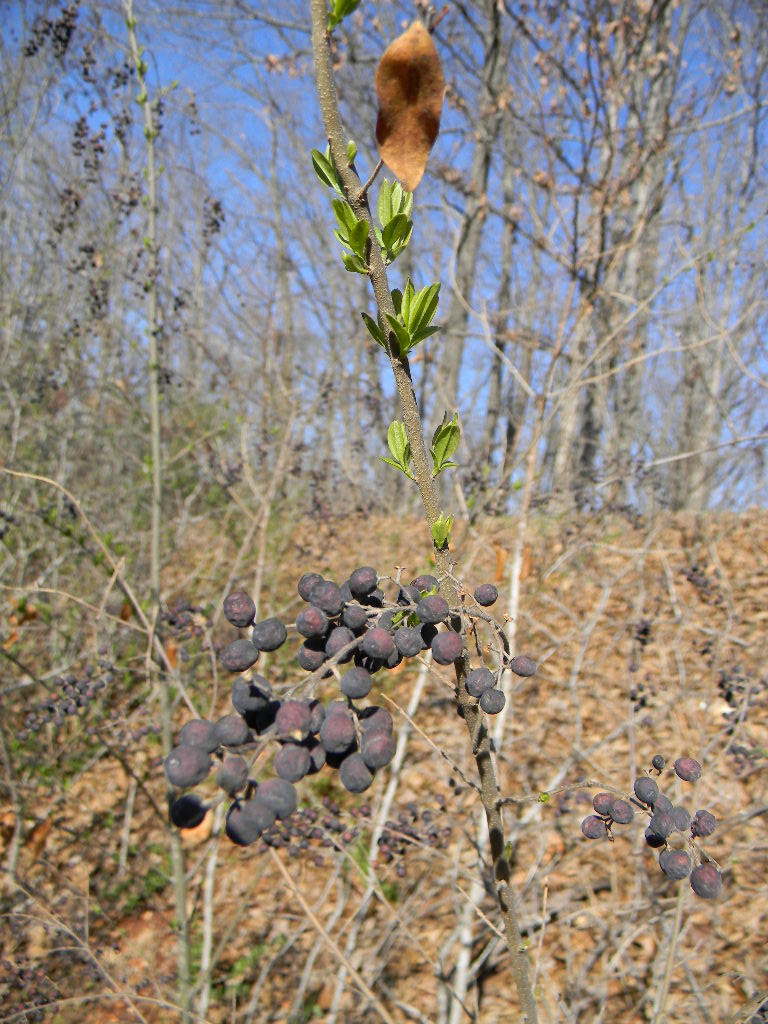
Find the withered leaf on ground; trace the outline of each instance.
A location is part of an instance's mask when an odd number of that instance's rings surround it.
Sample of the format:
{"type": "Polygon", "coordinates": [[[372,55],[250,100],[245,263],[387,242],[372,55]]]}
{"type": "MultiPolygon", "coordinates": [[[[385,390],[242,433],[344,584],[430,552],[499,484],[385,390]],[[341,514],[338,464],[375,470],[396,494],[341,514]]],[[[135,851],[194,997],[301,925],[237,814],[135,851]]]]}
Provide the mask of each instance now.
{"type": "Polygon", "coordinates": [[[376,134],[381,159],[398,178],[406,190],[413,191],[422,178],[431,149],[438,134],[445,84],[441,63],[430,34],[420,21],[414,21],[409,28],[388,47],[378,65],[375,82],[379,105],[376,134]]]}

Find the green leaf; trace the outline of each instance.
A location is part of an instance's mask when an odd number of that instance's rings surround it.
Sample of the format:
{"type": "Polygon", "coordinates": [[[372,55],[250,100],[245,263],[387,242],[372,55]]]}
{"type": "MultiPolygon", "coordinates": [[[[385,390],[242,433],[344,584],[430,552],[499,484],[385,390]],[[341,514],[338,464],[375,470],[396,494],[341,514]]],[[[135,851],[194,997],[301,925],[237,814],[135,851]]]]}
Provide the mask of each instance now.
{"type": "Polygon", "coordinates": [[[377,211],[380,222],[383,228],[389,223],[393,216],[392,199],[392,191],[390,183],[387,179],[384,179],[381,186],[377,206],[377,211]]]}
{"type": "Polygon", "coordinates": [[[458,415],[454,414],[453,420],[446,422],[447,416],[444,416],[443,422],[436,430],[433,436],[431,449],[433,460],[433,476],[437,476],[442,470],[457,466],[451,459],[457,448],[460,440],[460,429],[458,425],[458,415]]]}
{"type": "Polygon", "coordinates": [[[545,804],[549,803],[551,798],[549,792],[543,791],[538,796],[538,802],[545,804]]]}
{"type": "Polygon", "coordinates": [[[409,466],[413,458],[404,423],[396,420],[389,425],[387,442],[392,458],[380,457],[384,462],[397,468],[412,480],[415,478],[409,466]]]}
{"type": "Polygon", "coordinates": [[[410,321],[410,315],[411,305],[414,294],[414,289],[411,281],[408,278],[403,296],[402,303],[402,307],[400,311],[400,315],[404,325],[408,325],[410,321]]]}
{"type": "Polygon", "coordinates": [[[355,253],[342,252],[342,260],[347,271],[367,275],[368,273],[368,267],[364,260],[355,253]]]}
{"type": "Polygon", "coordinates": [[[354,11],[361,0],[334,0],[331,11],[329,12],[328,25],[329,30],[335,28],[346,16],[354,11]]]}
{"type": "Polygon", "coordinates": [[[408,218],[403,214],[397,214],[386,223],[381,233],[382,243],[387,249],[391,249],[393,245],[402,240],[408,232],[409,224],[408,218]]]}
{"type": "Polygon", "coordinates": [[[449,537],[454,517],[450,516],[446,517],[442,511],[439,517],[432,527],[431,531],[434,542],[438,548],[442,548],[447,544],[449,537]]]}
{"type": "Polygon", "coordinates": [[[357,153],[357,147],[353,140],[349,140],[347,144],[347,155],[350,165],[353,163],[357,153]]]}
{"type": "Polygon", "coordinates": [[[399,351],[393,354],[406,355],[412,346],[410,334],[404,326],[394,317],[387,313],[385,316],[387,321],[395,335],[398,343],[399,351]]]}
{"type": "Polygon", "coordinates": [[[401,314],[402,302],[402,293],[398,288],[394,288],[391,293],[393,303],[395,310],[396,315],[399,316],[401,314]]]}
{"type": "Polygon", "coordinates": [[[311,153],[313,168],[317,177],[324,186],[329,187],[342,194],[342,190],[340,180],[330,157],[324,155],[315,149],[311,149],[311,153]]]}
{"type": "Polygon", "coordinates": [[[387,438],[389,450],[395,459],[407,465],[410,460],[405,461],[406,454],[410,452],[410,447],[404,422],[395,420],[389,425],[387,438]]]}
{"type": "Polygon", "coordinates": [[[413,230],[413,224],[411,221],[407,221],[407,228],[403,236],[394,243],[391,247],[389,255],[391,263],[407,246],[412,236],[413,230]]]}
{"type": "Polygon", "coordinates": [[[342,199],[334,199],[332,202],[333,211],[340,226],[347,234],[353,230],[358,222],[354,212],[348,202],[342,199]]]}
{"type": "Polygon", "coordinates": [[[415,480],[415,477],[408,467],[405,466],[386,457],[380,456],[380,460],[400,470],[411,480],[415,480]]]}
{"type": "Polygon", "coordinates": [[[408,317],[404,316],[404,320],[412,334],[430,324],[436,313],[439,300],[440,283],[423,287],[414,297],[410,304],[408,317]]]}
{"type": "Polygon", "coordinates": [[[349,235],[349,246],[355,253],[363,259],[365,258],[366,245],[368,238],[368,224],[363,220],[357,220],[349,235]]]}
{"type": "Polygon", "coordinates": [[[361,312],[361,315],[368,330],[371,335],[378,344],[386,350],[387,346],[385,337],[381,329],[374,319],[367,312],[361,312]]]}
{"type": "Polygon", "coordinates": [[[433,326],[431,327],[423,328],[411,336],[411,347],[413,347],[434,334],[439,332],[441,328],[438,326],[433,326]]]}

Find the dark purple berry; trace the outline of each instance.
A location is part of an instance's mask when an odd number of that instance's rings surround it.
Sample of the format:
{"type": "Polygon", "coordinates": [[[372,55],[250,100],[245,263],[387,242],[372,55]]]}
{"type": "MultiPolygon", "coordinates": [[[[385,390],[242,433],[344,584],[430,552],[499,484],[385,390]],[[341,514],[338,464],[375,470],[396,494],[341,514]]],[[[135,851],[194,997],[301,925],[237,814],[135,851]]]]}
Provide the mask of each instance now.
{"type": "Polygon", "coordinates": [[[666,846],[666,840],[655,834],[650,827],[646,828],[644,835],[647,845],[653,848],[660,848],[666,846]]]}
{"type": "Polygon", "coordinates": [[[372,769],[382,768],[391,762],[395,754],[395,741],[392,735],[383,728],[365,730],[361,739],[361,756],[368,767],[372,769]]]}
{"type": "Polygon", "coordinates": [[[438,627],[433,624],[423,624],[420,628],[424,649],[430,648],[432,641],[438,632],[438,627]]]}
{"type": "Polygon", "coordinates": [[[241,589],[228,595],[225,599],[223,605],[224,615],[233,626],[240,628],[245,628],[253,622],[256,610],[254,602],[250,596],[241,589]]]}
{"type": "Polygon", "coordinates": [[[171,751],[165,759],[164,766],[166,777],[171,784],[179,788],[187,788],[198,784],[206,778],[211,768],[211,759],[208,752],[199,747],[193,746],[178,746],[171,751]]]}
{"type": "Polygon", "coordinates": [[[717,823],[715,816],[706,810],[698,810],[694,816],[691,825],[691,832],[694,837],[706,837],[714,833],[717,823]]]}
{"type": "Polygon", "coordinates": [[[293,743],[286,743],[275,755],[273,765],[277,776],[291,783],[301,780],[310,771],[311,765],[310,751],[304,746],[293,743]]]}
{"type": "Polygon", "coordinates": [[[499,714],[504,707],[506,702],[505,694],[500,690],[493,688],[484,691],[479,698],[479,707],[486,713],[492,715],[499,714]]]}
{"type": "Polygon", "coordinates": [[[273,826],[276,816],[275,810],[257,796],[247,801],[238,801],[232,804],[227,814],[226,821],[226,833],[229,839],[238,845],[245,846],[250,845],[258,839],[262,833],[273,826]]]}
{"type": "Polygon", "coordinates": [[[309,706],[305,701],[289,700],[281,704],[275,716],[275,723],[277,735],[282,738],[287,738],[300,741],[308,737],[311,730],[312,717],[309,706]]]}
{"type": "Polygon", "coordinates": [[[611,805],[610,816],[616,824],[629,824],[633,820],[634,814],[634,810],[629,802],[621,799],[614,799],[611,805]]]}
{"type": "Polygon", "coordinates": [[[207,813],[207,808],[197,794],[184,794],[172,802],[170,809],[171,822],[178,828],[189,829],[197,827],[204,819],[207,813]]]}
{"type": "Polygon", "coordinates": [[[363,667],[356,666],[350,669],[342,675],[340,682],[340,689],[342,694],[351,699],[361,699],[366,697],[370,693],[373,683],[373,679],[370,673],[363,667]]]}
{"type": "Polygon", "coordinates": [[[703,898],[712,899],[716,897],[722,888],[722,877],[719,871],[711,864],[703,864],[694,868],[690,877],[690,883],[693,890],[696,894],[703,898]]]}
{"type": "Polygon", "coordinates": [[[225,647],[220,656],[220,662],[227,671],[240,673],[245,671],[255,663],[259,656],[259,651],[249,639],[238,639],[225,647]]]}
{"type": "MultiPolygon", "coordinates": [[[[326,641],[325,647],[325,651],[328,657],[333,657],[339,653],[343,648],[355,640],[355,636],[351,630],[345,626],[337,626],[331,630],[326,641]]],[[[349,660],[352,652],[350,650],[343,660],[349,660]]]]}
{"type": "Polygon", "coordinates": [[[461,657],[463,648],[463,642],[461,634],[451,631],[445,631],[437,634],[433,640],[431,646],[432,655],[434,660],[437,664],[444,665],[452,664],[461,657]]]}
{"type": "Polygon", "coordinates": [[[216,780],[217,785],[229,795],[234,796],[244,788],[248,780],[248,765],[244,758],[237,755],[226,754],[217,769],[216,780]]]}
{"type": "Polygon", "coordinates": [[[596,813],[603,816],[610,816],[611,806],[616,797],[612,793],[600,792],[593,797],[593,807],[596,813]]]}
{"type": "Polygon", "coordinates": [[[489,583],[478,585],[474,592],[474,597],[477,604],[483,607],[488,607],[494,604],[498,598],[498,590],[496,586],[489,583]]]}
{"type": "Polygon", "coordinates": [[[408,606],[417,604],[421,599],[421,592],[419,588],[413,585],[401,587],[398,593],[397,603],[402,606],[408,606]]]}
{"type": "Polygon", "coordinates": [[[382,728],[391,734],[393,731],[393,720],[391,714],[383,707],[376,705],[371,705],[359,713],[359,721],[363,732],[382,728]]]}
{"type": "Polygon", "coordinates": [[[581,828],[583,835],[589,839],[597,839],[604,838],[607,834],[606,825],[604,819],[595,815],[589,815],[582,821],[581,828]]]}
{"type": "Polygon", "coordinates": [[[327,659],[324,642],[321,638],[316,637],[307,640],[299,649],[297,653],[297,660],[301,668],[309,672],[317,671],[327,659]]]}
{"type": "Polygon", "coordinates": [[[442,597],[438,595],[431,595],[421,599],[417,605],[416,610],[416,614],[421,622],[425,624],[437,624],[443,621],[449,615],[449,606],[446,600],[442,597]]]}
{"type": "Polygon", "coordinates": [[[642,776],[635,780],[634,785],[634,792],[638,800],[647,805],[652,805],[659,794],[658,784],[648,776],[642,776]]]}
{"type": "Polygon", "coordinates": [[[314,572],[309,572],[303,574],[299,580],[297,589],[300,597],[307,603],[310,599],[310,592],[315,585],[323,581],[323,577],[319,574],[314,572]]]}
{"type": "Polygon", "coordinates": [[[438,586],[438,580],[432,575],[428,574],[424,574],[417,577],[412,581],[411,585],[417,588],[422,593],[432,590],[437,590],[438,586]]]}
{"type": "Polygon", "coordinates": [[[659,754],[653,756],[652,761],[652,767],[656,770],[660,772],[664,769],[666,763],[664,757],[659,754]]]}
{"type": "Polygon", "coordinates": [[[691,859],[688,853],[682,850],[662,850],[659,856],[659,864],[663,872],[670,878],[676,880],[680,880],[688,877],[691,872],[691,859]]]}
{"type": "Polygon", "coordinates": [[[384,660],[396,653],[396,648],[392,635],[385,629],[377,626],[368,630],[362,639],[360,649],[364,655],[372,658],[384,660]]]}
{"type": "Polygon", "coordinates": [[[671,811],[659,811],[655,810],[651,818],[648,826],[655,835],[662,839],[667,839],[671,833],[675,830],[675,823],[671,811]]]}
{"type": "Polygon", "coordinates": [[[312,587],[310,594],[310,599],[311,603],[319,608],[329,616],[333,617],[339,614],[344,606],[344,598],[338,585],[330,581],[324,581],[317,583],[312,587]]]}
{"type": "Polygon", "coordinates": [[[369,595],[377,588],[378,576],[376,569],[372,567],[366,566],[357,569],[351,574],[348,581],[350,590],[353,597],[359,600],[365,599],[369,595]]]}
{"type": "Polygon", "coordinates": [[[344,608],[342,615],[342,623],[355,634],[358,635],[367,628],[368,616],[366,610],[359,605],[351,604],[344,608]]]}
{"type": "Polygon", "coordinates": [[[341,713],[349,718],[350,710],[347,701],[343,700],[335,700],[329,702],[324,709],[324,718],[329,718],[341,713]]]}
{"type": "Polygon", "coordinates": [[[228,747],[236,747],[248,742],[251,737],[250,729],[242,717],[238,713],[224,716],[218,720],[215,727],[216,733],[217,745],[228,747]]]}
{"type": "Polygon", "coordinates": [[[329,622],[328,617],[324,611],[311,603],[296,616],[295,626],[298,632],[306,638],[321,637],[325,636],[329,626],[329,622]]]}
{"type": "Polygon", "coordinates": [[[232,690],[232,703],[236,711],[241,714],[262,711],[271,705],[271,689],[267,680],[260,676],[256,676],[249,680],[238,679],[234,684],[232,690]]]}
{"type": "Polygon", "coordinates": [[[285,626],[279,619],[272,617],[257,623],[252,627],[251,642],[261,651],[270,652],[278,649],[284,644],[287,638],[287,631],[285,626]]]}
{"type": "Polygon", "coordinates": [[[671,812],[673,805],[670,799],[665,795],[660,793],[656,798],[652,805],[654,812],[658,811],[667,813],[671,812]]]}
{"type": "Polygon", "coordinates": [[[537,665],[534,659],[526,655],[517,655],[511,659],[509,666],[512,672],[517,675],[523,677],[529,677],[534,675],[537,669],[537,665]]]}
{"type": "Polygon", "coordinates": [[[259,785],[256,796],[261,801],[274,810],[276,816],[282,820],[288,817],[296,810],[298,799],[294,786],[284,779],[278,778],[273,778],[267,780],[259,785]]]}
{"type": "Polygon", "coordinates": [[[356,736],[353,720],[347,715],[339,714],[327,715],[319,731],[319,737],[326,751],[333,754],[343,753],[351,748],[355,744],[356,736]]]}
{"type": "Polygon", "coordinates": [[[487,690],[492,688],[495,684],[495,678],[492,672],[486,667],[479,667],[472,670],[467,676],[465,684],[467,692],[473,697],[478,698],[487,690]]]}
{"type": "Polygon", "coordinates": [[[216,735],[216,727],[213,722],[203,719],[195,719],[186,723],[180,731],[177,740],[177,746],[197,746],[210,753],[216,750],[220,742],[216,735]]]}
{"type": "Polygon", "coordinates": [[[689,757],[683,757],[677,759],[674,764],[675,773],[683,780],[689,782],[695,782],[701,777],[702,771],[702,767],[700,763],[694,759],[689,757]]]}
{"type": "Polygon", "coordinates": [[[310,757],[310,765],[307,774],[313,774],[319,772],[324,766],[326,762],[326,752],[320,741],[313,736],[303,744],[305,745],[310,757]]]}
{"type": "Polygon", "coordinates": [[[402,627],[397,629],[394,635],[395,644],[399,652],[405,657],[413,657],[420,653],[424,648],[421,631],[417,628],[407,627],[402,627]]]}
{"type": "Polygon", "coordinates": [[[374,776],[359,753],[351,753],[340,763],[339,774],[340,780],[345,789],[352,793],[360,793],[366,790],[373,782],[374,776]]]}
{"type": "Polygon", "coordinates": [[[686,833],[689,829],[691,825],[691,816],[687,809],[681,806],[674,806],[670,813],[675,824],[675,830],[682,833],[686,833]]]}

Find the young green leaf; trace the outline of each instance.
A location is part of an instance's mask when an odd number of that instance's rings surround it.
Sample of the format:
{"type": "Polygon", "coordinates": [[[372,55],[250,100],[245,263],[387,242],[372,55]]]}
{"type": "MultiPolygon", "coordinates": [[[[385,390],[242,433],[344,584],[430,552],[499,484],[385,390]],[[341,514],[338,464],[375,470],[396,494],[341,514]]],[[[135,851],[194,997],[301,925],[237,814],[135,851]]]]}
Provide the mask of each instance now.
{"type": "Polygon", "coordinates": [[[385,317],[396,337],[398,346],[398,352],[393,352],[393,355],[398,355],[406,356],[412,345],[411,336],[405,327],[399,322],[397,318],[386,312],[385,317]]]}
{"type": "Polygon", "coordinates": [[[369,269],[363,258],[355,253],[342,252],[342,260],[347,271],[366,275],[369,269]]]}
{"type": "Polygon", "coordinates": [[[435,545],[439,548],[444,547],[448,541],[454,517],[452,516],[446,517],[442,511],[439,517],[432,527],[431,532],[435,545]]]}
{"type": "Polygon", "coordinates": [[[390,425],[388,429],[388,446],[391,453],[396,460],[403,461],[407,451],[410,449],[405,426],[403,422],[395,420],[390,425]]]}
{"type": "Polygon", "coordinates": [[[410,303],[408,315],[404,315],[404,321],[412,334],[427,327],[431,322],[437,310],[439,298],[440,283],[423,287],[413,297],[410,303]]]}
{"type": "Polygon", "coordinates": [[[387,346],[385,337],[381,329],[374,319],[367,312],[362,312],[361,315],[366,326],[370,334],[379,345],[386,350],[387,346]]]}
{"type": "Polygon", "coordinates": [[[328,28],[330,32],[349,14],[354,11],[361,0],[333,0],[328,19],[328,28]]]}
{"type": "Polygon", "coordinates": [[[388,179],[384,179],[381,185],[377,206],[378,217],[382,227],[386,226],[392,218],[394,214],[392,200],[392,188],[388,179]]]}
{"type": "Polygon", "coordinates": [[[368,238],[368,224],[363,220],[358,220],[349,234],[349,243],[350,247],[361,259],[365,259],[365,251],[368,238]]]}
{"type": "Polygon", "coordinates": [[[444,416],[443,422],[436,430],[433,436],[431,448],[433,460],[433,476],[437,476],[442,470],[457,465],[450,460],[458,446],[460,438],[460,429],[458,425],[458,414],[455,414],[451,422],[446,422],[447,416],[444,416]]]}
{"type": "Polygon", "coordinates": [[[410,467],[412,456],[411,448],[408,441],[404,423],[394,420],[390,425],[388,432],[388,446],[393,458],[381,457],[384,462],[400,470],[411,479],[415,479],[410,467]]]}
{"type": "Polygon", "coordinates": [[[344,194],[339,177],[331,158],[329,148],[325,156],[316,149],[311,149],[312,164],[316,175],[322,184],[333,189],[340,194],[344,194]]]}
{"type": "Polygon", "coordinates": [[[381,232],[382,242],[386,249],[391,249],[395,243],[401,242],[412,227],[407,217],[403,214],[395,214],[386,224],[381,232]]]}

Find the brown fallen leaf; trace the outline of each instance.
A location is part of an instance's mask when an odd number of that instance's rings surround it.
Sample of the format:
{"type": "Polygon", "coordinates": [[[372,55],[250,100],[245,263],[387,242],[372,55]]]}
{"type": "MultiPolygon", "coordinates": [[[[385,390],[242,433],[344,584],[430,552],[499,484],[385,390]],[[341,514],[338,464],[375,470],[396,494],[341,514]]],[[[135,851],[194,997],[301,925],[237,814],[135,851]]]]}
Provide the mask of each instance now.
{"type": "Polygon", "coordinates": [[[441,63],[430,34],[420,21],[414,21],[409,28],[388,47],[378,65],[375,82],[379,105],[376,134],[381,159],[400,181],[406,190],[413,191],[422,178],[430,152],[438,133],[445,88],[445,83],[441,63]]]}

